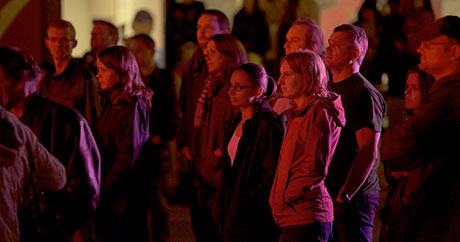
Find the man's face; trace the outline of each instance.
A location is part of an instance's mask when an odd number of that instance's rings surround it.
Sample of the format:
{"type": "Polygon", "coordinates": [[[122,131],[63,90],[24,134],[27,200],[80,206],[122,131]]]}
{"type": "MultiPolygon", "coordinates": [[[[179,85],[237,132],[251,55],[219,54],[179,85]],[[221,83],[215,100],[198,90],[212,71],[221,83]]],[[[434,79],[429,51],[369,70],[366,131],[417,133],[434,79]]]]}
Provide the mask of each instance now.
{"type": "Polygon", "coordinates": [[[285,51],[287,55],[295,51],[300,49],[302,50],[311,48],[311,45],[307,47],[307,43],[311,43],[311,39],[309,35],[310,31],[308,26],[304,24],[295,24],[291,26],[286,35],[286,42],[284,46],[285,51]]]}
{"type": "Polygon", "coordinates": [[[100,23],[95,23],[93,29],[91,33],[91,50],[96,54],[97,54],[101,51],[111,46],[112,46],[112,36],[111,36],[109,31],[105,25],[100,23]]]}
{"type": "Polygon", "coordinates": [[[355,48],[349,33],[345,31],[333,32],[328,41],[330,45],[326,49],[326,58],[325,65],[333,71],[344,67],[351,64],[356,55],[357,48],[355,48]]]}
{"type": "Polygon", "coordinates": [[[0,66],[0,105],[4,107],[8,107],[11,103],[14,98],[14,94],[16,93],[17,88],[13,81],[9,78],[6,75],[2,66],[0,66]]]}
{"type": "Polygon", "coordinates": [[[154,50],[148,47],[144,40],[140,39],[130,39],[128,45],[128,47],[130,50],[135,56],[137,62],[140,67],[146,66],[150,66],[152,64],[154,55],[154,50]]]}
{"type": "Polygon", "coordinates": [[[424,71],[432,75],[436,78],[441,75],[445,70],[451,60],[449,54],[450,47],[455,43],[446,36],[441,35],[429,41],[423,42],[417,50],[418,53],[420,53],[420,63],[419,68],[424,71]]]}
{"type": "Polygon", "coordinates": [[[49,50],[51,55],[55,59],[66,59],[71,58],[71,54],[73,49],[77,43],[71,35],[69,30],[66,28],[58,28],[50,27],[47,32],[47,37],[45,40],[45,44],[49,50]]]}
{"type": "Polygon", "coordinates": [[[225,33],[227,31],[222,31],[219,26],[217,16],[205,14],[200,16],[197,23],[197,30],[196,35],[198,43],[198,45],[202,48],[206,48],[209,38],[217,34],[225,33]]]}

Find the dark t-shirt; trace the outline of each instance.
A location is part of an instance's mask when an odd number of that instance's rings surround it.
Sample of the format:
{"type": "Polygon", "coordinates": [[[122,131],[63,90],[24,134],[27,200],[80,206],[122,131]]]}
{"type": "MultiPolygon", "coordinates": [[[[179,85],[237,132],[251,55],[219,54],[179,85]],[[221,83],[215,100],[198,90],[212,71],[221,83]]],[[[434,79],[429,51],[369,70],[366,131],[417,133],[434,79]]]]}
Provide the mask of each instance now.
{"type": "MultiPolygon", "coordinates": [[[[326,185],[331,196],[336,198],[347,178],[353,162],[359,150],[356,135],[356,131],[364,127],[374,130],[381,133],[382,127],[382,120],[385,114],[386,106],[384,99],[371,83],[363,77],[360,73],[356,73],[345,80],[337,83],[330,82],[329,86],[331,90],[341,95],[342,103],[345,110],[346,124],[342,131],[335,153],[330,165],[328,175],[326,179],[326,185]]],[[[379,162],[375,162],[374,166],[369,176],[358,192],[357,194],[375,194],[380,190],[377,175],[377,169],[379,162]]]]}

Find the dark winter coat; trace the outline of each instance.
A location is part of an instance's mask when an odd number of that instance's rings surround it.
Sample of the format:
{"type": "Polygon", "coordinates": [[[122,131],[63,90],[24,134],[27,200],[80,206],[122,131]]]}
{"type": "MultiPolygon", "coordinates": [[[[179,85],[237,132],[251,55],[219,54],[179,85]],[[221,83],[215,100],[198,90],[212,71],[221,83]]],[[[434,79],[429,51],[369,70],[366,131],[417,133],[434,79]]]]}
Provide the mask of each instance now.
{"type": "Polygon", "coordinates": [[[282,141],[285,131],[285,116],[280,116],[274,112],[268,103],[264,102],[257,106],[252,117],[243,123],[243,134],[240,139],[234,161],[232,166],[227,150],[227,146],[241,119],[241,114],[231,121],[226,123],[225,128],[226,132],[223,152],[224,156],[222,177],[218,194],[218,205],[219,227],[226,241],[277,241],[278,237],[277,227],[273,220],[268,200],[275,173],[282,141]]]}

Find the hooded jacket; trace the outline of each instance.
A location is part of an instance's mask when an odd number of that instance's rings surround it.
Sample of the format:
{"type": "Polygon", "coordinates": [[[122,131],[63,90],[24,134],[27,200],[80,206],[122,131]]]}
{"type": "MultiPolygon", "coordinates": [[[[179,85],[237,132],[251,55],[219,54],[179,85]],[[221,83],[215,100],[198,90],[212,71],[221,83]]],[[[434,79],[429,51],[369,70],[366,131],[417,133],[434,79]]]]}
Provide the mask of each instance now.
{"type": "Polygon", "coordinates": [[[310,224],[315,222],[324,223],[333,221],[333,202],[325,186],[324,181],[328,172],[328,168],[338,142],[341,130],[345,123],[345,116],[340,97],[335,94],[328,98],[313,98],[303,108],[287,111],[288,117],[287,133],[283,141],[276,173],[269,200],[275,222],[281,227],[310,224]]]}
{"type": "Polygon", "coordinates": [[[32,192],[32,180],[30,174],[30,162],[34,162],[35,170],[41,189],[50,190],[59,190],[63,188],[66,182],[66,176],[65,169],[60,162],[47,151],[39,142],[31,130],[25,126],[15,117],[0,106],[0,177],[0,241],[10,242],[13,241],[20,241],[19,234],[19,223],[17,215],[31,200],[32,192]]]}
{"type": "Polygon", "coordinates": [[[218,195],[218,224],[224,236],[224,241],[278,241],[276,226],[273,221],[268,199],[276,170],[280,150],[286,127],[285,128],[286,117],[275,113],[267,102],[262,102],[256,106],[252,117],[243,123],[243,134],[240,139],[234,161],[233,167],[227,151],[227,147],[241,119],[241,113],[234,119],[223,126],[226,133],[223,152],[223,170],[218,195]]]}

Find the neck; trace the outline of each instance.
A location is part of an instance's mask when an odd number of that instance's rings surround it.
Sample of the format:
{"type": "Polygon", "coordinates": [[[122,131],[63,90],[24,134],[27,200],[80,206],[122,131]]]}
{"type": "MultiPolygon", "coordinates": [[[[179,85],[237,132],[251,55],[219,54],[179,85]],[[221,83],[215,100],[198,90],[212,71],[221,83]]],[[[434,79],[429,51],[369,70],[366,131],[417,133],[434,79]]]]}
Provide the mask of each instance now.
{"type": "Polygon", "coordinates": [[[240,122],[243,122],[251,118],[253,114],[254,110],[254,106],[252,105],[253,106],[246,107],[242,107],[240,108],[242,117],[242,121],[240,122]]]}
{"type": "Polygon", "coordinates": [[[141,66],[140,69],[141,74],[143,78],[144,78],[152,74],[156,68],[156,66],[153,62],[153,64],[145,66],[141,66]]]}
{"type": "Polygon", "coordinates": [[[356,64],[351,64],[353,65],[348,65],[340,68],[332,69],[333,75],[333,82],[336,83],[340,82],[359,72],[359,68],[360,66],[356,64]]]}
{"type": "Polygon", "coordinates": [[[294,99],[294,101],[296,104],[296,109],[302,109],[307,103],[311,101],[312,97],[311,96],[307,96],[303,95],[298,98],[294,99]]]}
{"type": "Polygon", "coordinates": [[[71,58],[70,56],[69,58],[61,59],[57,59],[53,58],[54,65],[55,67],[55,71],[54,75],[58,75],[62,73],[66,69],[70,62],[71,58]]]}
{"type": "Polygon", "coordinates": [[[449,68],[446,68],[443,72],[435,73],[428,73],[432,75],[435,80],[436,81],[437,81],[443,78],[454,74],[459,73],[460,67],[460,63],[452,63],[450,67],[449,65],[449,68]]]}
{"type": "Polygon", "coordinates": [[[32,96],[33,95],[29,95],[31,96],[19,98],[21,99],[17,101],[11,106],[10,112],[14,115],[19,119],[23,116],[25,109],[30,100],[32,96]]]}

